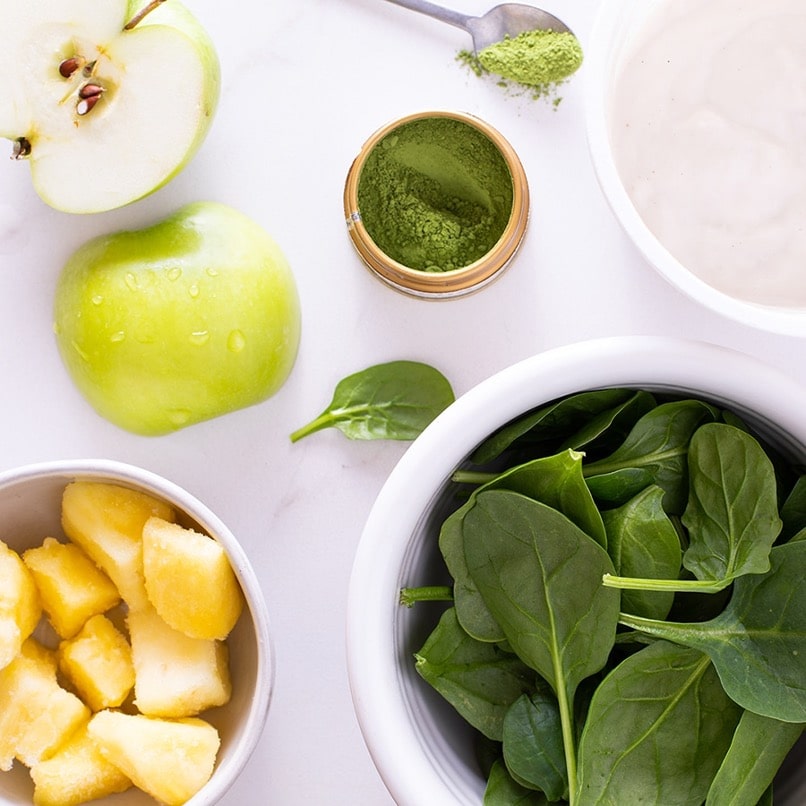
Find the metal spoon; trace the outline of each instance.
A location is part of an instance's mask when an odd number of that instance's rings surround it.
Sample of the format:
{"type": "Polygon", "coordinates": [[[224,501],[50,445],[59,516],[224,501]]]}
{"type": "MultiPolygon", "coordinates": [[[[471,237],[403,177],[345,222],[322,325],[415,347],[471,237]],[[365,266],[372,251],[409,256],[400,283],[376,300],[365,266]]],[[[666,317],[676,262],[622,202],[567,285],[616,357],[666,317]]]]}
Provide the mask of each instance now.
{"type": "Polygon", "coordinates": [[[514,37],[523,32],[538,29],[572,33],[569,27],[552,14],[528,5],[516,3],[504,3],[496,6],[481,16],[473,16],[460,13],[424,0],[388,0],[386,1],[435,18],[465,30],[472,36],[474,49],[476,53],[486,47],[502,40],[507,36],[514,37]]]}

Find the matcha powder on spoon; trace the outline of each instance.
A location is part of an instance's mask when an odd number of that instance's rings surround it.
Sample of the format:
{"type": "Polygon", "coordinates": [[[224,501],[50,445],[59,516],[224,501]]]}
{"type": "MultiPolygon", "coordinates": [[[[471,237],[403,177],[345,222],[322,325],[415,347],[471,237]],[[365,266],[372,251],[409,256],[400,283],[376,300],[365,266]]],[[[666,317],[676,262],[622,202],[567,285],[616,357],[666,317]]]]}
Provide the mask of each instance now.
{"type": "Polygon", "coordinates": [[[481,71],[487,72],[536,90],[538,97],[570,76],[581,66],[583,59],[582,47],[573,33],[541,29],[534,29],[499,41],[480,50],[477,55],[477,61],[481,71]]]}

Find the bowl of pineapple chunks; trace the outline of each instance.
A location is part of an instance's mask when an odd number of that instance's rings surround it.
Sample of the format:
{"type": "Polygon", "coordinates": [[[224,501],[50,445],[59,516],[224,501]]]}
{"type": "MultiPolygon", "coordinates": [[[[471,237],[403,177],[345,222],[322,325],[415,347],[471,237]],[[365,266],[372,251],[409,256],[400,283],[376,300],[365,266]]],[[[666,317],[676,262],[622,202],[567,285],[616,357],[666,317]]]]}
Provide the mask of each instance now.
{"type": "Polygon", "coordinates": [[[274,676],[274,662],[265,603],[251,565],[235,537],[211,511],[182,488],[146,470],[114,461],[77,460],[34,464],[0,474],[0,804],[34,804],[38,806],[75,806],[87,802],[125,806],[160,803],[170,806],[216,804],[238,776],[258,742],[266,720],[274,676]]]}

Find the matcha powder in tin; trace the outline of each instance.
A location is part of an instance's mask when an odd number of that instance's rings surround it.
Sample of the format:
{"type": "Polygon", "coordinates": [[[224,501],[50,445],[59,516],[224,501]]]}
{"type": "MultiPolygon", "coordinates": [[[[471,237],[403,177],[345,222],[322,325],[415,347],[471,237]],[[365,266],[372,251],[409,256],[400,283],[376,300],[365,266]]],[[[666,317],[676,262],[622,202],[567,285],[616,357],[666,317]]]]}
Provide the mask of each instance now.
{"type": "Polygon", "coordinates": [[[468,123],[448,117],[430,117],[404,123],[381,139],[368,155],[360,174],[357,193],[360,216],[370,237],[385,254],[408,268],[423,271],[449,271],[466,267],[481,258],[494,247],[507,226],[513,205],[513,180],[503,155],[486,135],[468,123]]]}

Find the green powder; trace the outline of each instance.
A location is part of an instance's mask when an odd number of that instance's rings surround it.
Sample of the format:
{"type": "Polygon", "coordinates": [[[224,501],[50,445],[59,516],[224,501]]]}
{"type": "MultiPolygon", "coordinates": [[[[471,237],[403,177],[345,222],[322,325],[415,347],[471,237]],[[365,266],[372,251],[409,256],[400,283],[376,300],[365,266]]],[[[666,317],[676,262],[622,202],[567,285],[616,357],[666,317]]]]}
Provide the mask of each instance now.
{"type": "Polygon", "coordinates": [[[560,99],[556,97],[556,89],[582,65],[583,51],[577,38],[570,32],[557,32],[545,29],[536,29],[524,32],[514,37],[508,37],[481,50],[476,54],[464,50],[459,52],[457,59],[466,65],[477,75],[493,74],[498,77],[500,86],[511,89],[511,82],[515,83],[516,89],[531,94],[535,99],[554,95],[554,106],[558,104],[560,99]]]}
{"type": "Polygon", "coordinates": [[[424,271],[449,271],[468,266],[488,253],[499,239],[509,221],[513,200],[512,176],[500,151],[488,137],[470,124],[449,117],[431,117],[409,121],[390,132],[373,148],[362,167],[357,190],[360,215],[370,237],[385,254],[409,268],[424,271]]]}
{"type": "Polygon", "coordinates": [[[574,73],[581,65],[583,58],[582,50],[578,40],[572,33],[538,29],[524,32],[513,38],[508,37],[481,50],[478,55],[481,65],[488,71],[519,83],[531,86],[553,84],[563,80],[574,73]]]}

